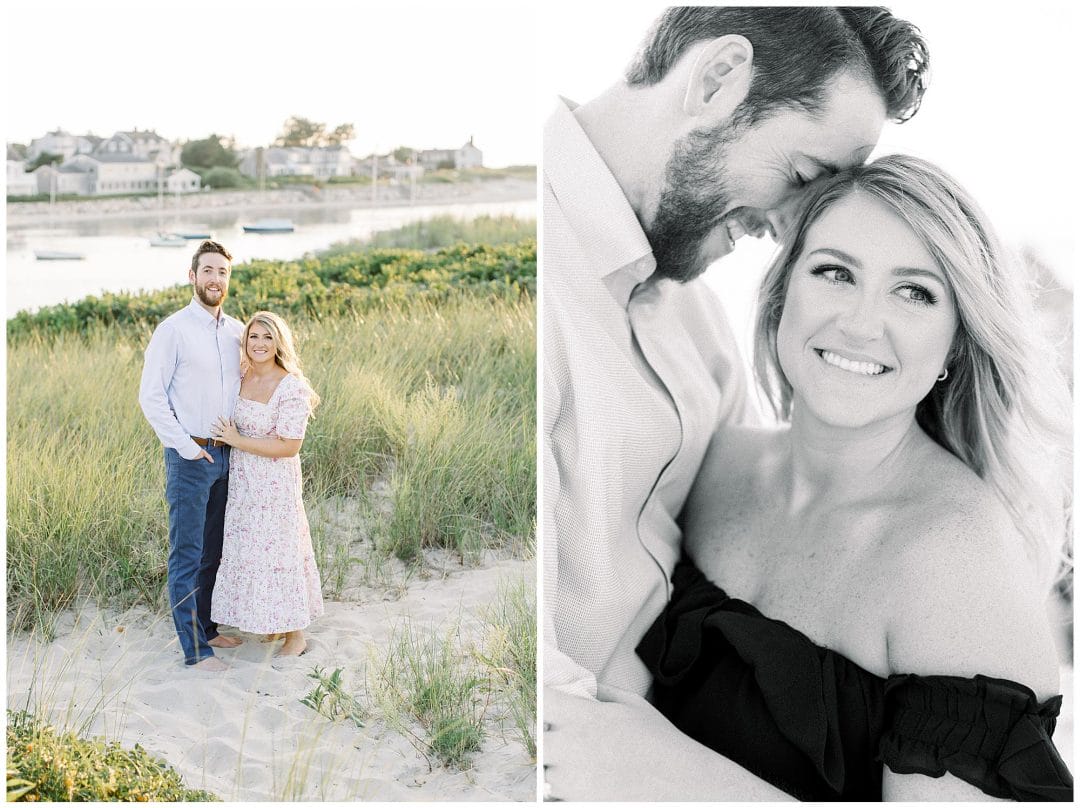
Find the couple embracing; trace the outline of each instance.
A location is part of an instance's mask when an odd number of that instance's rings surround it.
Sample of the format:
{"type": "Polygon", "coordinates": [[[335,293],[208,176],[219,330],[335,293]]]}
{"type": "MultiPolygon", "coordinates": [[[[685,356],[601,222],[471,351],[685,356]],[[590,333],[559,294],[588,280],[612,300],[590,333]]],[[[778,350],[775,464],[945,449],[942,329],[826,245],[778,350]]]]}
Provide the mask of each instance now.
{"type": "Polygon", "coordinates": [[[686,7],[663,13],[622,80],[583,106],[561,102],[544,131],[544,760],[547,797],[564,800],[1072,800],[1072,777],[1051,740],[1060,708],[1057,657],[1043,606],[1068,540],[1069,393],[1038,330],[1029,280],[1002,247],[977,203],[944,170],[922,159],[896,154],[865,163],[886,121],[902,122],[917,114],[930,60],[919,29],[882,8],[686,7]],[[754,372],[780,426],[762,429],[748,418],[747,383],[722,309],[698,275],[745,236],[769,233],[780,244],[759,288],[754,343],[754,372]]]}
{"type": "Polygon", "coordinates": [[[188,275],[194,294],[188,306],[164,320],[156,329],[146,350],[139,399],[143,412],[163,445],[169,521],[168,591],[173,620],[186,665],[217,672],[228,668],[213,650],[237,648],[243,639],[217,632],[220,624],[264,635],[267,641],[284,640],[276,656],[297,656],[306,650],[303,629],[323,613],[320,581],[303,504],[299,455],[308,420],[319,399],[302,373],[290,330],[282,319],[271,312],[259,311],[245,325],[222,311],[231,278],[232,256],[224,246],[208,239],[197,247],[188,275]]]}

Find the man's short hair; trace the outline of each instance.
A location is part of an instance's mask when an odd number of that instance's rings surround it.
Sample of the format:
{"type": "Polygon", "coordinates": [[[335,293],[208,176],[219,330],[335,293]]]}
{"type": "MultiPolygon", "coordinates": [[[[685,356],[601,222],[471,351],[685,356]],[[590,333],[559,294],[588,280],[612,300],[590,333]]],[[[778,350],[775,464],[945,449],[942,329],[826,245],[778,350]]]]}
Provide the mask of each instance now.
{"type": "Polygon", "coordinates": [[[222,255],[231,263],[233,258],[230,252],[221,244],[215,241],[210,240],[206,240],[201,243],[192,257],[191,270],[197,272],[201,255],[208,253],[216,253],[222,255]]]}
{"type": "Polygon", "coordinates": [[[820,112],[826,100],[828,85],[838,72],[847,69],[872,80],[883,97],[889,120],[904,122],[918,111],[928,79],[930,53],[917,27],[893,16],[888,9],[881,7],[671,7],[657,20],[625,75],[629,85],[650,85],[659,82],[690,46],[701,41],[738,33],[753,44],[753,75],[749,92],[736,115],[750,125],[779,109],[801,109],[813,113],[820,112]]]}

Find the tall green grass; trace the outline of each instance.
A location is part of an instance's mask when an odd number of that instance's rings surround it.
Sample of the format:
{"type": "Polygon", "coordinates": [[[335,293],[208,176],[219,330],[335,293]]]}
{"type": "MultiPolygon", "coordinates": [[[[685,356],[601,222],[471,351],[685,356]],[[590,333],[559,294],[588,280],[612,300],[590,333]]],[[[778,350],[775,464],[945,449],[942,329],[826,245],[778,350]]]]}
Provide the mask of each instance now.
{"type": "Polygon", "coordinates": [[[526,749],[535,758],[537,750],[535,737],[537,672],[537,617],[535,588],[523,579],[503,586],[497,599],[481,614],[489,630],[481,660],[496,676],[505,695],[503,700],[508,706],[510,716],[526,749]]]}
{"type": "Polygon", "coordinates": [[[379,231],[366,238],[339,242],[317,253],[320,258],[347,253],[366,248],[405,248],[429,250],[448,247],[460,243],[474,244],[479,243],[492,245],[518,242],[535,236],[536,229],[535,220],[523,220],[510,215],[484,215],[468,219],[443,215],[409,223],[393,230],[379,231]]]}
{"type": "MultiPolygon", "coordinates": [[[[319,321],[292,317],[306,371],[324,401],[309,426],[301,455],[308,506],[332,496],[369,500],[371,484],[379,477],[390,479],[391,513],[368,507],[372,540],[385,552],[412,559],[426,546],[448,547],[466,556],[491,543],[531,548],[535,507],[535,312],[531,299],[461,294],[438,301],[422,298],[391,301],[367,313],[348,313],[319,321]]],[[[162,607],[167,553],[167,520],[161,447],[138,409],[137,394],[146,334],[140,328],[95,327],[85,335],[33,333],[10,342],[8,352],[8,629],[48,624],[49,615],[84,596],[123,605],[139,601],[162,607]]],[[[333,533],[315,530],[316,552],[326,578],[342,582],[354,560],[333,533]]]]}
{"type": "Polygon", "coordinates": [[[379,712],[399,731],[411,736],[408,722],[415,719],[423,729],[422,748],[434,754],[443,765],[465,768],[470,755],[479,750],[484,740],[484,717],[487,704],[484,674],[471,660],[464,650],[456,627],[442,636],[433,630],[426,631],[405,623],[396,630],[371,686],[379,712]]]}

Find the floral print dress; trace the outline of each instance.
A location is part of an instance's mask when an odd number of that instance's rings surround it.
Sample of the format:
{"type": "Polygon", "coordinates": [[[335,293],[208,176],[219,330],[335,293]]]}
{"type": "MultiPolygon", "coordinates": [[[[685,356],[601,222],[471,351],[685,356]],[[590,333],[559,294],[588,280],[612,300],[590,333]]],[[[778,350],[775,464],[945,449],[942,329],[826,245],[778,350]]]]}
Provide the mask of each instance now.
{"type": "MultiPolygon", "coordinates": [[[[300,457],[268,458],[232,448],[230,458],[229,488],[225,520],[222,556],[212,599],[212,620],[251,633],[278,633],[303,629],[324,613],[320,577],[316,566],[303,499],[300,457]]],[[[234,422],[241,435],[258,438],[277,437],[303,439],[310,411],[308,387],[296,376],[285,375],[266,404],[239,397],[234,413],[234,422]]]]}

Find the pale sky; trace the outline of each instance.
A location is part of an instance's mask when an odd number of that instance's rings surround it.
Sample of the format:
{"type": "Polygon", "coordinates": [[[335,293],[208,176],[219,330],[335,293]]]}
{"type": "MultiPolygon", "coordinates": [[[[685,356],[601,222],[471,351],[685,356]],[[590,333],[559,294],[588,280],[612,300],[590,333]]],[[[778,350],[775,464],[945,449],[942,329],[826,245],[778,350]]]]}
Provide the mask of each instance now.
{"type": "MultiPolygon", "coordinates": [[[[929,43],[933,76],[921,110],[914,119],[900,126],[887,123],[877,152],[911,152],[937,163],[961,180],[985,209],[1002,235],[1013,244],[1032,244],[1053,263],[1056,273],[1071,287],[1076,258],[1075,232],[1080,215],[1077,194],[1075,99],[1080,77],[1075,61],[1076,17],[1066,4],[979,5],[913,0],[884,4],[921,28],[929,43]]],[[[618,12],[582,5],[561,7],[540,16],[541,56],[539,79],[541,115],[546,118],[560,94],[582,104],[616,81],[663,4],[633,1],[620,4],[618,12]]]]}
{"type": "Polygon", "coordinates": [[[483,152],[485,165],[536,164],[539,159],[539,119],[534,97],[536,61],[534,6],[526,3],[476,4],[374,4],[329,0],[290,2],[249,0],[136,2],[125,0],[79,3],[60,0],[43,4],[17,0],[5,2],[0,21],[4,31],[4,136],[6,141],[25,143],[58,127],[75,134],[111,135],[116,130],[153,129],[168,139],[199,139],[214,133],[234,136],[240,146],[266,145],[281,133],[283,122],[292,114],[334,126],[352,122],[357,136],[348,144],[355,157],[404,145],[420,148],[458,148],[471,137],[483,152]]]}

